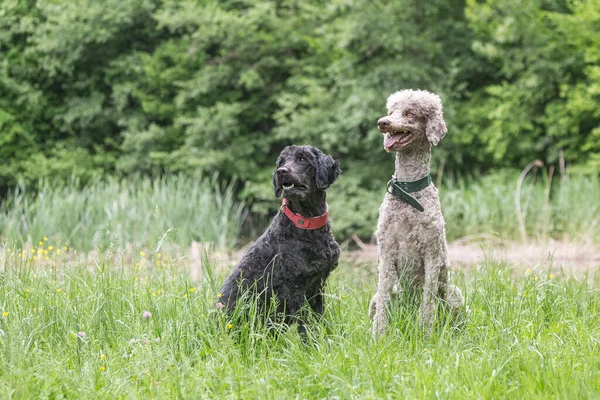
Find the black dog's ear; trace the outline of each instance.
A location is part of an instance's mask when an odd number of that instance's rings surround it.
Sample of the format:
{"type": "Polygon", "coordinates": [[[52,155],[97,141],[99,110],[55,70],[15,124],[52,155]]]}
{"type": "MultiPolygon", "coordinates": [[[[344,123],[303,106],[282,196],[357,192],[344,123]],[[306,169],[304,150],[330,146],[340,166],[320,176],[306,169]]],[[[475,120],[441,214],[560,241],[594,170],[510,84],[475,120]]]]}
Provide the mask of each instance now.
{"type": "Polygon", "coordinates": [[[282,189],[281,186],[278,186],[276,180],[276,170],[272,175],[272,182],[273,184],[275,197],[278,198],[280,197],[282,193],[282,189]]]}
{"type": "Polygon", "coordinates": [[[340,165],[338,160],[334,160],[330,155],[326,155],[319,151],[317,155],[316,164],[316,174],[315,178],[317,187],[322,190],[326,190],[334,182],[341,172],[340,165]]]}

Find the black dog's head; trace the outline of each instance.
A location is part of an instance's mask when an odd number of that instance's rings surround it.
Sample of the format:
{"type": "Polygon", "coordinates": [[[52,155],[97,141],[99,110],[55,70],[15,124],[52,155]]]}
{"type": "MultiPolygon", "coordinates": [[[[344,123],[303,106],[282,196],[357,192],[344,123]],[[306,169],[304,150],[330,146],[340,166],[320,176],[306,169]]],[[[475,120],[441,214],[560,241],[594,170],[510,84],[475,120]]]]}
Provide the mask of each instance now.
{"type": "Polygon", "coordinates": [[[285,148],[280,154],[277,160],[276,167],[273,177],[273,184],[276,197],[280,197],[283,193],[286,198],[302,200],[319,191],[325,191],[335,180],[341,172],[338,161],[320,151],[320,150],[310,145],[298,146],[292,145],[285,148]]]}

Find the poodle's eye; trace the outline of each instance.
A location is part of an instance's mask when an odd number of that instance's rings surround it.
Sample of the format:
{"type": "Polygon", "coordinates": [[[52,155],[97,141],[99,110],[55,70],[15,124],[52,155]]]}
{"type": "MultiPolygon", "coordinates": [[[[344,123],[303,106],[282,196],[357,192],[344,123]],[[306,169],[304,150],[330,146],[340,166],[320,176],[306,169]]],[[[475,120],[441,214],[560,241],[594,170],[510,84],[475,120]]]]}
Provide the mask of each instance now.
{"type": "Polygon", "coordinates": [[[416,115],[412,112],[408,112],[404,115],[409,118],[414,118],[415,116],[416,115]]]}
{"type": "Polygon", "coordinates": [[[299,156],[298,159],[299,162],[306,162],[306,158],[303,156],[299,156]]]}

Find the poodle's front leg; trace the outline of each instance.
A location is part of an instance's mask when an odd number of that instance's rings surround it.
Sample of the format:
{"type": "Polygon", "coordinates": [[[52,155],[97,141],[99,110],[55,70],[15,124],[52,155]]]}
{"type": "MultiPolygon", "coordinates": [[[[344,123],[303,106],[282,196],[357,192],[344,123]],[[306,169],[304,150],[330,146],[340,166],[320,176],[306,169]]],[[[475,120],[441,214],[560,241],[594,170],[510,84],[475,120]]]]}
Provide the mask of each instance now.
{"type": "Polygon", "coordinates": [[[371,319],[372,321],[376,313],[376,304],[378,296],[376,292],[372,298],[369,305],[369,311],[368,313],[370,321],[371,319]]]}
{"type": "Polygon", "coordinates": [[[424,256],[424,275],[423,298],[420,313],[419,321],[421,326],[426,329],[427,332],[431,332],[435,320],[436,308],[435,299],[440,290],[440,284],[444,284],[446,282],[440,282],[440,273],[443,268],[445,260],[441,257],[439,253],[433,251],[424,256]]]}
{"type": "Polygon", "coordinates": [[[380,256],[378,288],[376,293],[372,301],[370,308],[374,308],[374,314],[372,330],[373,336],[377,336],[383,334],[386,330],[389,324],[389,318],[387,314],[387,307],[389,304],[393,288],[398,279],[398,273],[396,267],[392,258],[388,256],[384,257],[380,256]]]}

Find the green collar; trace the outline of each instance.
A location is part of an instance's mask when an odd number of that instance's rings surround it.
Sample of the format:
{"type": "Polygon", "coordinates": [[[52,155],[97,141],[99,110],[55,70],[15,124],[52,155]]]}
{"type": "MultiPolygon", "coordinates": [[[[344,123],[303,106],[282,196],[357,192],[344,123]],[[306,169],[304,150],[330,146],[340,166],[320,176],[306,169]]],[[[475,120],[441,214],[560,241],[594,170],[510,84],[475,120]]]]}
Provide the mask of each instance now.
{"type": "Polygon", "coordinates": [[[427,187],[431,184],[431,176],[429,174],[423,178],[416,181],[408,182],[404,182],[397,180],[394,175],[387,185],[387,191],[402,201],[412,206],[422,212],[424,209],[422,205],[413,197],[408,194],[419,191],[427,187]]]}

